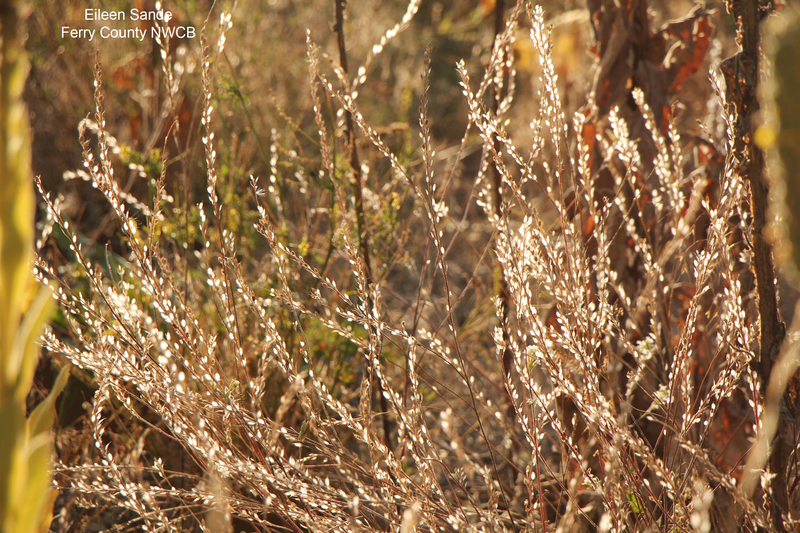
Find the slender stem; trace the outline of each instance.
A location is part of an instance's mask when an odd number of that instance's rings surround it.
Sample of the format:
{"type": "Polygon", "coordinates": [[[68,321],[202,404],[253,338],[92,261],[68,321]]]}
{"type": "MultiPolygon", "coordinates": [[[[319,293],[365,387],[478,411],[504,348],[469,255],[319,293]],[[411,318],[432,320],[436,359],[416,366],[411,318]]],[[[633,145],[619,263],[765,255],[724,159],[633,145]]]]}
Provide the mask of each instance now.
{"type": "MultiPolygon", "coordinates": [[[[355,204],[356,222],[358,237],[358,242],[362,258],[364,271],[368,287],[366,296],[368,307],[372,307],[373,303],[369,292],[374,283],[369,249],[369,235],[365,223],[363,200],[363,180],[356,142],[356,133],[351,112],[345,109],[345,130],[350,152],[350,166],[353,173],[353,189],[355,204]]],[[[348,84],[349,89],[347,52],[346,52],[344,28],[344,12],[346,5],[346,0],[335,0],[335,30],[339,52],[340,65],[345,75],[345,80],[348,84]]],[[[384,387],[381,379],[377,379],[378,392],[382,416],[381,416],[384,434],[385,445],[391,450],[391,426],[388,417],[388,405],[384,392],[384,387]]],[[[379,335],[377,329],[373,327],[373,335],[379,335]]]]}
{"type": "MultiPolygon", "coordinates": [[[[500,300],[500,306],[503,340],[505,345],[502,357],[502,368],[504,379],[510,376],[512,365],[512,351],[510,345],[509,325],[510,305],[510,298],[509,287],[501,268],[498,286],[498,296],[500,300]]],[[[493,210],[498,222],[502,216],[503,189],[501,172],[496,163],[493,169],[493,210]]],[[[497,0],[495,6],[495,15],[494,42],[497,43],[505,28],[504,13],[504,0],[497,0]]],[[[501,89],[497,88],[494,95],[493,108],[495,116],[499,113],[500,104],[502,97],[501,89]]],[[[510,396],[506,393],[506,398],[508,405],[508,415],[513,417],[514,411],[510,396]]],[[[495,137],[494,150],[499,155],[502,150],[501,141],[495,137]]],[[[503,77],[504,87],[507,82],[507,75],[504,71],[503,77]]],[[[501,66],[505,71],[505,61],[503,60],[501,66]]]]}
{"type": "MultiPolygon", "coordinates": [[[[775,274],[771,245],[764,237],[769,199],[769,192],[763,152],[754,142],[755,126],[753,119],[758,111],[758,97],[760,42],[760,22],[771,8],[762,9],[758,0],[738,0],[727,3],[729,10],[737,20],[741,52],[726,60],[722,65],[726,80],[727,101],[735,117],[735,137],[732,153],[740,162],[739,172],[749,181],[751,195],[750,202],[752,221],[753,262],[758,300],[758,311],[760,322],[760,351],[756,369],[761,381],[761,393],[765,393],[772,373],[774,364],[785,336],[785,326],[779,316],[775,283],[775,274]]],[[[769,460],[769,470],[775,475],[770,485],[773,498],[770,511],[774,531],[786,531],[782,516],[789,508],[786,480],[786,469],[790,451],[784,441],[786,425],[785,417],[781,417],[769,460]]]]}
{"type": "MultiPolygon", "coordinates": [[[[372,272],[369,248],[369,236],[365,227],[363,201],[363,187],[360,161],[356,143],[356,133],[353,123],[353,117],[349,111],[345,111],[345,134],[347,138],[350,152],[350,166],[353,172],[353,190],[355,202],[356,219],[360,251],[364,262],[364,268],[368,281],[372,283],[372,272]]],[[[347,0],[336,0],[336,20],[335,29],[337,37],[341,67],[345,74],[348,75],[348,64],[344,31],[344,11],[347,0]]]]}
{"type": "MultiPolygon", "coordinates": [[[[504,379],[510,380],[513,358],[510,335],[510,311],[511,307],[509,287],[501,266],[499,274],[498,295],[501,303],[500,307],[504,348],[501,362],[504,379]]],[[[493,204],[493,210],[499,224],[502,214],[503,192],[502,175],[498,164],[496,162],[493,169],[493,187],[494,191],[493,204]]],[[[501,56],[500,67],[502,71],[502,87],[495,86],[492,105],[495,118],[500,112],[500,105],[502,98],[502,88],[508,87],[509,75],[506,65],[505,52],[501,56]]],[[[500,45],[501,36],[505,29],[505,0],[496,0],[495,7],[495,17],[494,40],[495,46],[500,45]]],[[[515,417],[515,410],[513,400],[506,389],[505,396],[507,405],[506,416],[512,421],[515,417]]],[[[517,530],[508,498],[501,485],[501,495],[512,523],[513,530],[517,530]]],[[[499,158],[503,148],[498,137],[495,137],[493,149],[499,158]]],[[[497,469],[492,453],[493,465],[497,476],[497,469]]]]}

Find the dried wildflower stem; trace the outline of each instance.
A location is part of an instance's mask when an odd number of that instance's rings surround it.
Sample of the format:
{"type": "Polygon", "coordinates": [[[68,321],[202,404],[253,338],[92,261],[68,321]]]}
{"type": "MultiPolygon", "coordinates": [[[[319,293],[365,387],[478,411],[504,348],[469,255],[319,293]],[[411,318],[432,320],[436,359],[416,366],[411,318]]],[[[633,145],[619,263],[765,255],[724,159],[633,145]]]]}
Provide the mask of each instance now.
{"type": "MultiPolygon", "coordinates": [[[[345,110],[345,132],[350,152],[350,166],[353,173],[353,189],[359,249],[362,257],[364,272],[367,283],[367,289],[365,293],[368,307],[373,307],[371,292],[374,282],[372,272],[369,248],[369,235],[365,225],[363,199],[363,180],[360,161],[356,143],[356,132],[354,127],[352,114],[349,110],[345,110]]],[[[348,62],[345,42],[344,27],[344,13],[346,5],[346,0],[335,0],[335,30],[339,53],[340,64],[348,84],[348,62]]],[[[385,388],[379,376],[377,377],[378,393],[382,415],[385,445],[391,449],[391,429],[388,417],[388,404],[384,393],[385,388]]]]}
{"type": "MultiPolygon", "coordinates": [[[[726,79],[728,103],[735,115],[735,135],[732,155],[740,160],[740,171],[750,184],[751,199],[753,256],[760,323],[760,352],[757,369],[761,382],[761,392],[765,393],[773,369],[774,363],[785,335],[785,327],[778,314],[774,267],[771,246],[764,237],[769,196],[763,151],[754,143],[755,126],[753,120],[758,108],[757,96],[759,77],[760,22],[769,12],[762,9],[758,0],[745,0],[737,2],[728,2],[728,9],[738,21],[738,40],[742,50],[722,64],[726,79]]],[[[785,531],[782,513],[789,508],[786,481],[786,466],[790,453],[782,437],[785,421],[781,420],[769,462],[770,470],[775,476],[771,484],[774,502],[770,509],[773,526],[777,531],[785,531]]]]}
{"type": "MultiPolygon", "coordinates": [[[[369,241],[364,221],[363,194],[362,190],[363,186],[360,161],[356,144],[356,133],[354,128],[352,114],[345,109],[345,132],[350,152],[350,165],[353,172],[353,187],[359,245],[363,260],[365,273],[371,285],[372,282],[371,262],[368,245],[369,241]]],[[[335,29],[339,52],[340,65],[344,73],[348,75],[348,63],[344,32],[344,13],[346,0],[336,0],[336,18],[335,29]]]]}
{"type": "Polygon", "coordinates": [[[737,107],[737,147],[742,159],[742,170],[751,187],[751,207],[753,218],[752,226],[755,270],[761,324],[760,361],[760,373],[765,387],[784,334],[784,326],[778,315],[776,291],[774,281],[774,270],[771,246],[764,238],[769,197],[769,189],[766,177],[763,151],[754,142],[755,125],[752,120],[758,110],[759,44],[760,40],[759,25],[761,16],[758,0],[748,0],[734,3],[734,15],[738,18],[742,51],[728,61],[728,67],[732,66],[735,76],[729,78],[732,83],[728,90],[737,92],[728,99],[737,107]]]}
{"type": "MultiPolygon", "coordinates": [[[[502,358],[502,368],[504,377],[508,378],[511,372],[512,364],[512,353],[509,332],[510,296],[508,284],[501,268],[498,286],[498,298],[500,302],[501,323],[504,346],[502,358]]],[[[496,161],[493,170],[493,211],[498,220],[502,217],[503,189],[502,173],[496,161]]],[[[505,53],[501,52],[501,60],[499,64],[502,85],[495,86],[493,106],[493,111],[496,118],[499,114],[502,97],[502,88],[506,86],[507,80],[505,53]]],[[[495,15],[494,42],[496,46],[503,46],[500,39],[505,28],[504,13],[505,4],[504,0],[497,0],[495,7],[495,15]]],[[[494,151],[499,156],[502,152],[501,140],[495,136],[494,145],[494,151]]],[[[513,416],[513,409],[510,396],[506,395],[509,406],[508,414],[513,416]]]]}

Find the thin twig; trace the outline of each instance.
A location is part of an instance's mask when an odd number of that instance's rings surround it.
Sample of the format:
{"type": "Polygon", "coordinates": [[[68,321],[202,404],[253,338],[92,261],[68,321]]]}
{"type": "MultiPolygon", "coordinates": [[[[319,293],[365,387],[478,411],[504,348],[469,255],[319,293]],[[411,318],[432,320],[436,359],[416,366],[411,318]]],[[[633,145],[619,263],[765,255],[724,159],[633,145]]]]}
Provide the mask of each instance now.
{"type": "MultiPolygon", "coordinates": [[[[363,200],[363,179],[356,141],[356,132],[354,127],[352,114],[349,110],[345,110],[345,132],[350,152],[350,166],[353,173],[353,188],[359,249],[362,257],[364,273],[367,281],[366,302],[369,309],[374,306],[370,292],[374,284],[369,248],[369,234],[365,224],[363,200]]],[[[344,73],[349,93],[348,64],[345,42],[344,25],[344,13],[346,5],[346,0],[335,0],[335,30],[338,45],[340,65],[344,73]]],[[[390,449],[394,449],[391,445],[391,426],[388,417],[388,404],[384,393],[385,388],[379,376],[377,377],[378,391],[385,444],[390,449]]],[[[379,333],[376,328],[373,332],[377,336],[379,333]]]]}
{"type": "MultiPolygon", "coordinates": [[[[769,186],[767,181],[763,151],[754,143],[755,129],[754,118],[758,110],[758,95],[760,47],[760,22],[770,11],[761,8],[758,0],[743,0],[728,3],[728,9],[738,21],[738,34],[741,51],[723,62],[722,69],[726,79],[727,102],[735,118],[735,138],[731,156],[738,159],[740,172],[750,185],[750,205],[752,217],[752,235],[753,257],[760,324],[760,351],[755,369],[761,381],[761,393],[765,394],[776,359],[785,336],[785,326],[779,315],[771,244],[764,237],[769,199],[769,186]]],[[[774,505],[770,509],[772,524],[776,531],[786,531],[782,515],[789,507],[786,480],[786,465],[791,454],[784,444],[782,436],[786,425],[781,419],[769,462],[769,469],[775,476],[771,484],[774,505]]]]}
{"type": "MultiPolygon", "coordinates": [[[[512,351],[510,345],[509,325],[511,307],[509,288],[501,267],[500,269],[498,287],[498,296],[500,303],[501,325],[504,345],[502,359],[502,369],[504,378],[509,379],[512,367],[512,351]]],[[[493,167],[492,181],[493,191],[493,213],[499,222],[502,216],[503,191],[502,174],[496,162],[493,167]]],[[[505,28],[504,13],[504,0],[497,0],[495,7],[495,17],[494,40],[496,46],[501,45],[499,40],[505,28]]],[[[495,117],[499,114],[502,97],[502,87],[495,86],[492,106],[495,117]]],[[[500,66],[503,71],[502,75],[503,87],[507,85],[508,76],[506,69],[505,53],[503,51],[500,66]]],[[[506,392],[506,401],[508,405],[507,415],[513,419],[514,413],[513,402],[506,392]]],[[[500,139],[495,136],[494,145],[494,150],[498,155],[502,153],[502,145],[500,139]]]]}

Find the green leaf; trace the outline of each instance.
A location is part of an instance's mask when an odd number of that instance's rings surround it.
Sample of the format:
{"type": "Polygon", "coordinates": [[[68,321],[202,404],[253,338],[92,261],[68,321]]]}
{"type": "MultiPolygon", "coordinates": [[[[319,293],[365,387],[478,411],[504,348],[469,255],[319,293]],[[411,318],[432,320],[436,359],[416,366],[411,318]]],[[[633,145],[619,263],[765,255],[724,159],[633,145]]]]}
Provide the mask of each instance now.
{"type": "Polygon", "coordinates": [[[625,494],[630,505],[631,509],[634,514],[641,514],[643,511],[642,507],[635,494],[629,491],[625,494]]]}
{"type": "Polygon", "coordinates": [[[24,459],[27,463],[27,477],[16,508],[17,518],[14,529],[7,533],[24,533],[36,531],[46,515],[52,516],[52,508],[48,509],[46,505],[51,499],[51,489],[50,473],[52,461],[52,438],[49,431],[37,436],[28,441],[25,452],[24,459]]]}
{"type": "Polygon", "coordinates": [[[9,359],[7,363],[6,371],[8,376],[17,376],[14,393],[22,402],[29,392],[37,361],[37,344],[42,328],[52,315],[53,302],[51,289],[47,286],[42,286],[27,312],[20,327],[17,332],[9,359]]]}
{"type": "Polygon", "coordinates": [[[19,493],[18,486],[26,477],[27,466],[23,460],[23,453],[25,429],[24,405],[11,395],[9,390],[5,390],[0,405],[0,426],[4,434],[0,441],[0,531],[5,531],[13,521],[10,514],[16,507],[15,503],[19,493]]]}
{"type": "Polygon", "coordinates": [[[44,433],[48,434],[53,424],[55,413],[55,402],[58,396],[64,389],[68,381],[70,373],[70,368],[66,365],[60,372],[51,390],[48,395],[31,413],[28,419],[27,426],[27,433],[30,439],[34,438],[38,435],[44,433]]]}

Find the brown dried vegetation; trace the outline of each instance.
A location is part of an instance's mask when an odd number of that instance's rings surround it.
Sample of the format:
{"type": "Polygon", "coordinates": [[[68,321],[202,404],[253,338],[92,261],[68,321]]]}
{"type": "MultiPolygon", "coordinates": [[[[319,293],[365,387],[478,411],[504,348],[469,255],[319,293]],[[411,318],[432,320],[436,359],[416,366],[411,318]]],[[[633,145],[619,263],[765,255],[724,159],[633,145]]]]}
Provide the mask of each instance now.
{"type": "MultiPolygon", "coordinates": [[[[83,169],[64,173],[100,191],[90,214],[70,205],[88,193],[39,182],[44,207],[36,275],[57,290],[61,314],[42,342],[53,361],[73,364],[87,394],[87,414],[59,429],[56,483],[61,490],[52,530],[179,531],[755,531],[797,527],[798,513],[797,427],[780,425],[780,443],[765,473],[744,471],[747,454],[761,427],[767,381],[783,336],[768,242],[763,241],[757,187],[765,187],[750,129],[757,70],[742,56],[719,78],[720,57],[736,46],[722,26],[749,1],[656,15],[645,0],[589,2],[585,8],[558,11],[551,29],[540,6],[486,1],[459,19],[463,6],[413,1],[385,26],[340,0],[314,9],[278,1],[275,8],[288,20],[306,15],[308,33],[286,30],[285,41],[304,39],[305,57],[275,43],[275,68],[265,72],[243,38],[272,24],[240,8],[215,7],[197,43],[155,42],[153,53],[104,70],[95,59],[94,111],[80,123],[83,169]],[[150,90],[126,116],[106,104],[111,93],[138,85],[150,90]],[[418,41],[434,41],[423,54],[418,41]]],[[[739,39],[750,54],[759,35],[739,39]]]]}

